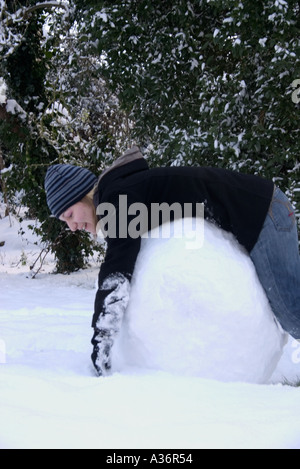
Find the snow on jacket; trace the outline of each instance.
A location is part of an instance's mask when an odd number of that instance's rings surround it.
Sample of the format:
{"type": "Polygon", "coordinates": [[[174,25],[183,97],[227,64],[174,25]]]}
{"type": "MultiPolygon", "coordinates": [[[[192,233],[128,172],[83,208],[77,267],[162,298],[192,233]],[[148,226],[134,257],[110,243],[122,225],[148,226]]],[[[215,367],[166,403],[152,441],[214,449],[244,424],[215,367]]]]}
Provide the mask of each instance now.
{"type": "MultiPolygon", "coordinates": [[[[149,169],[148,164],[136,146],[115,162],[113,166],[104,172],[100,177],[94,199],[95,206],[105,203],[111,203],[115,208],[115,216],[118,221],[120,195],[127,197],[127,206],[137,202],[145,205],[151,214],[151,203],[183,204],[187,203],[195,205],[204,202],[204,217],[215,222],[221,228],[234,234],[238,241],[250,252],[256,244],[270,205],[274,188],[273,182],[256,176],[239,173],[219,168],[199,167],[168,167],[149,169]]],[[[107,237],[107,253],[99,274],[99,287],[95,301],[95,309],[92,325],[96,331],[92,341],[94,348],[92,359],[99,374],[105,374],[110,368],[110,354],[115,338],[119,331],[130,297],[130,283],[141,244],[141,237],[134,238],[118,236],[120,227],[117,223],[117,237],[107,237]]],[[[128,216],[127,223],[131,223],[132,217],[128,216]]]]}

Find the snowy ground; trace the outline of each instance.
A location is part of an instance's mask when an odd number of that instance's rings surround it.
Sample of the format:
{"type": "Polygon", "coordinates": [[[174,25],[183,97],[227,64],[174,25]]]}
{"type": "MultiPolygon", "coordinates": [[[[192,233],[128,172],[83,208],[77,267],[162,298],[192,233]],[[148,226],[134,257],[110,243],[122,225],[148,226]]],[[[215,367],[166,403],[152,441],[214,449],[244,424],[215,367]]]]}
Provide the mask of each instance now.
{"type": "MultiPolygon", "coordinates": [[[[30,278],[29,266],[38,248],[29,235],[30,242],[17,236],[19,227],[15,219],[11,228],[8,218],[0,219],[0,242],[6,241],[0,249],[0,411],[1,418],[0,448],[102,448],[106,449],[149,448],[163,449],[222,448],[300,448],[300,409],[299,388],[281,384],[286,379],[294,384],[300,378],[300,345],[291,339],[270,383],[264,385],[241,382],[223,382],[194,375],[178,373],[165,367],[164,371],[139,364],[124,365],[109,378],[102,379],[96,378],[90,365],[90,341],[92,333],[90,326],[97,274],[97,266],[69,276],[49,275],[54,265],[50,258],[43,271],[35,280],[30,278]]],[[[164,355],[168,354],[168,347],[163,348],[164,355]]],[[[181,357],[185,362],[191,358],[181,357]]]]}

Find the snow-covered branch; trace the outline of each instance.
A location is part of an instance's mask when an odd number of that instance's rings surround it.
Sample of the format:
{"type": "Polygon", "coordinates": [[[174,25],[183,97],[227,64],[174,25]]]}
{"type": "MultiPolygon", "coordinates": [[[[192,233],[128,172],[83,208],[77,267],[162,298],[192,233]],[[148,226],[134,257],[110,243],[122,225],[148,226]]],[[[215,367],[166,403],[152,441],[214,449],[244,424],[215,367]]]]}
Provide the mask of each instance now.
{"type": "Polygon", "coordinates": [[[59,9],[62,8],[66,10],[67,12],[68,8],[68,7],[66,3],[51,1],[53,2],[42,2],[27,8],[22,8],[15,12],[15,14],[10,15],[6,20],[6,26],[10,26],[12,23],[16,23],[22,21],[26,19],[37,10],[43,10],[55,8],[59,9]]]}
{"type": "Polygon", "coordinates": [[[35,5],[26,9],[25,12],[23,9],[23,17],[26,17],[31,14],[37,10],[42,9],[60,8],[64,8],[66,10],[68,9],[67,5],[63,3],[59,2],[44,2],[35,5]]]}

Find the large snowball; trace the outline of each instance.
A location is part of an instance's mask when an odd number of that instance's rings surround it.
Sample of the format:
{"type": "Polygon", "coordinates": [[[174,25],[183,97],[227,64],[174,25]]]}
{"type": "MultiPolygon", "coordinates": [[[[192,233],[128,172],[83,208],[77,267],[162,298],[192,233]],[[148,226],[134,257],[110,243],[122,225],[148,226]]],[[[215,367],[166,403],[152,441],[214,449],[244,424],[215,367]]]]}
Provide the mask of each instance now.
{"type": "MultiPolygon", "coordinates": [[[[204,242],[201,248],[191,250],[190,237],[193,229],[190,220],[185,226],[185,235],[179,239],[146,239],[142,241],[142,246],[137,262],[132,283],[131,299],[124,324],[122,341],[119,346],[119,351],[130,365],[225,381],[239,381],[263,383],[268,381],[281,357],[286,337],[276,323],[268,301],[259,281],[254,267],[249,256],[233,237],[209,223],[205,222],[204,242]]],[[[181,231],[181,222],[176,222],[174,229],[181,231]]]]}

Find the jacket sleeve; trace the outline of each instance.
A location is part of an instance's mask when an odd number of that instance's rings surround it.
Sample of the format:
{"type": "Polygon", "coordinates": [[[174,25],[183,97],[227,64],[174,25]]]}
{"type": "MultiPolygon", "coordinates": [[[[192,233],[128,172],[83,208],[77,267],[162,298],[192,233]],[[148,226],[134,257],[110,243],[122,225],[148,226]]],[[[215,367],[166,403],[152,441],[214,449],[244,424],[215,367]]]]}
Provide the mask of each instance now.
{"type": "Polygon", "coordinates": [[[95,310],[93,318],[92,326],[95,332],[92,341],[93,348],[92,360],[97,372],[99,376],[106,375],[109,371],[111,367],[111,353],[116,338],[121,328],[123,317],[129,302],[130,294],[130,284],[141,242],[140,238],[135,239],[128,237],[125,239],[121,238],[107,239],[107,252],[104,262],[101,267],[99,275],[98,288],[95,301],[95,310]]]}

